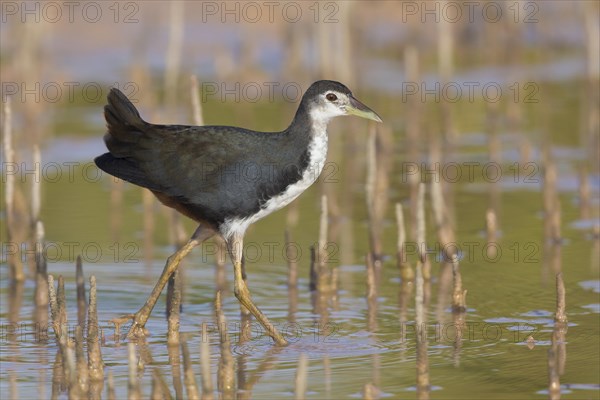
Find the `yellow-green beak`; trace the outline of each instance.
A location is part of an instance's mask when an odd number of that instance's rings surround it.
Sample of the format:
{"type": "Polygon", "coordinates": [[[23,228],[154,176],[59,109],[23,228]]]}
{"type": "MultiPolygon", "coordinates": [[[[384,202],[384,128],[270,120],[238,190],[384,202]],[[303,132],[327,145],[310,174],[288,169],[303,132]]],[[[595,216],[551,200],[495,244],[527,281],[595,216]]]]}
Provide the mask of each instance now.
{"type": "Polygon", "coordinates": [[[353,115],[364,118],[376,121],[377,122],[382,122],[382,120],[378,114],[362,103],[352,96],[350,96],[350,104],[346,108],[347,113],[353,115]]]}

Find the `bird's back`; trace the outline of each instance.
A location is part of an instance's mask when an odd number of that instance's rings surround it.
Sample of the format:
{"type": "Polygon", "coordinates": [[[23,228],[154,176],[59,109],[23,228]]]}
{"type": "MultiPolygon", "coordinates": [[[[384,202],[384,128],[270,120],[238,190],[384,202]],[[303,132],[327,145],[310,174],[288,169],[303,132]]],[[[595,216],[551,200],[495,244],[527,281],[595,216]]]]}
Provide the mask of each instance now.
{"type": "Polygon", "coordinates": [[[266,133],[225,126],[209,126],[157,125],[144,122],[135,108],[121,91],[114,89],[109,94],[105,113],[108,129],[104,139],[109,152],[95,159],[99,168],[110,174],[153,191],[162,202],[198,221],[208,222],[217,228],[226,218],[233,216],[242,217],[254,214],[271,198],[299,179],[308,162],[307,147],[309,136],[288,132],[266,133]]]}

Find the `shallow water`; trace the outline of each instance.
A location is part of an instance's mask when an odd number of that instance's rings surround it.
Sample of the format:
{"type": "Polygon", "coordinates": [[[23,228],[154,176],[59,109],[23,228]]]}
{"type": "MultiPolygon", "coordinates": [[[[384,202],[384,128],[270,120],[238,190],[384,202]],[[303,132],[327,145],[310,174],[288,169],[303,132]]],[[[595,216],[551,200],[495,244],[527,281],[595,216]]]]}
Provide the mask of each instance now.
{"type": "MultiPolygon", "coordinates": [[[[312,197],[319,192],[315,187],[299,200],[300,223],[291,231],[303,254],[298,258],[299,278],[296,310],[290,313],[286,263],[279,248],[285,225],[285,210],[258,223],[247,236],[249,284],[256,302],[292,343],[284,349],[274,348],[258,324],[252,324],[251,332],[241,344],[239,307],[230,289],[224,293],[223,306],[228,322],[239,385],[254,383],[243,392],[255,398],[292,398],[298,357],[302,353],[309,355],[308,396],[318,398],[361,397],[365,383],[371,382],[379,388],[381,397],[414,397],[415,388],[414,286],[402,284],[392,256],[387,258],[380,272],[375,308],[366,301],[366,267],[360,260],[367,250],[364,220],[353,225],[357,240],[352,257],[357,264],[342,264],[337,253],[327,265],[338,268],[338,295],[323,314],[315,311],[308,288],[308,267],[307,250],[317,231],[318,210],[312,197]],[[409,299],[401,322],[400,294],[404,289],[409,299]]],[[[431,241],[433,268],[427,325],[432,397],[446,398],[538,398],[547,396],[547,357],[552,335],[555,300],[554,276],[543,246],[540,183],[524,187],[501,184],[501,255],[491,260],[482,249],[486,242],[482,223],[488,196],[484,182],[464,182],[455,187],[457,234],[464,288],[468,289],[466,329],[457,333],[447,294],[440,298],[439,264],[435,244],[431,241]],[[530,350],[524,341],[533,335],[536,345],[530,350]]],[[[48,222],[48,237],[65,237],[56,245],[64,250],[64,243],[74,239],[83,250],[85,276],[95,275],[98,282],[99,318],[104,336],[102,354],[107,370],[113,371],[118,398],[127,396],[127,343],[116,338],[109,319],[138,309],[160,272],[170,246],[155,247],[151,264],[143,265],[140,190],[125,186],[120,238],[115,248],[108,239],[95,242],[105,252],[100,261],[91,262],[96,256],[82,236],[78,242],[76,224],[57,227],[48,222]]],[[[560,247],[567,297],[568,332],[566,369],[560,380],[564,398],[591,398],[599,396],[598,378],[600,286],[598,263],[599,241],[586,234],[596,218],[581,226],[572,179],[574,158],[563,152],[558,185],[564,210],[563,243],[560,247]]],[[[9,376],[16,373],[19,398],[30,398],[51,393],[53,363],[58,347],[50,331],[49,340],[37,343],[30,324],[33,283],[26,282],[16,333],[9,321],[8,280],[1,281],[2,392],[9,389],[9,376]]],[[[208,245],[194,251],[185,263],[185,284],[181,332],[186,334],[193,361],[198,364],[201,324],[207,323],[211,348],[212,372],[216,371],[219,359],[218,334],[214,326],[213,309],[215,270],[212,257],[202,255],[214,249],[208,245]]],[[[147,326],[151,333],[143,350],[146,365],[138,372],[144,393],[149,394],[152,369],[159,368],[170,385],[172,374],[166,343],[163,299],[157,306],[147,326]]],[[[110,186],[102,183],[81,182],[56,188],[48,184],[43,212],[50,217],[61,208],[52,190],[81,191],[88,186],[99,204],[106,201],[110,186]]],[[[49,274],[65,276],[69,319],[74,330],[75,306],[74,263],[63,253],[62,260],[49,263],[49,274]]],[[[87,216],[84,222],[94,231],[107,230],[106,210],[89,215],[87,208],[71,207],[71,212],[87,216]]],[[[385,252],[390,253],[395,241],[393,220],[386,221],[385,252]]],[[[598,187],[593,185],[594,201],[598,201],[598,187]]],[[[231,287],[231,265],[226,268],[231,287]]],[[[7,276],[6,264],[2,264],[2,275],[7,276]]],[[[158,223],[165,218],[157,212],[158,223]]]]}
{"type": "MultiPolygon", "coordinates": [[[[563,398],[595,398],[599,397],[600,315],[600,242],[589,233],[598,222],[598,215],[583,220],[579,214],[577,167],[583,151],[570,146],[552,146],[558,172],[557,186],[564,215],[558,265],[543,237],[542,184],[540,150],[534,147],[531,170],[516,172],[511,168],[518,156],[517,142],[512,134],[501,134],[503,176],[495,185],[477,168],[473,179],[464,178],[453,185],[457,243],[464,286],[468,291],[465,327],[459,333],[450,308],[450,292],[440,293],[440,245],[436,245],[434,228],[429,213],[427,233],[433,267],[427,323],[429,368],[432,398],[547,398],[548,376],[547,358],[551,340],[556,299],[554,273],[562,268],[567,294],[566,368],[560,379],[563,398]],[[500,208],[499,254],[492,258],[487,254],[484,215],[494,191],[500,208]],[[524,341],[531,335],[536,343],[531,350],[524,341]]],[[[396,237],[394,221],[390,215],[384,225],[385,261],[381,269],[375,306],[367,304],[364,256],[368,250],[363,188],[359,182],[351,188],[356,215],[350,225],[355,245],[348,248],[338,236],[328,267],[338,269],[337,299],[329,303],[324,313],[314,308],[308,288],[309,248],[318,235],[318,183],[298,200],[299,222],[290,230],[300,253],[297,258],[299,271],[297,304],[291,312],[283,241],[288,211],[281,211],[256,224],[246,236],[249,283],[255,301],[292,343],[284,349],[275,349],[259,325],[253,323],[242,344],[239,308],[231,290],[232,268],[227,266],[228,285],[223,298],[235,362],[240,396],[276,399],[294,397],[294,379],[300,353],[309,356],[307,395],[314,398],[361,398],[366,382],[376,385],[382,398],[414,397],[416,348],[414,286],[402,284],[393,255],[396,237]],[[401,304],[402,290],[408,299],[401,304]]],[[[74,256],[82,253],[85,277],[97,276],[99,319],[104,335],[102,354],[107,371],[113,372],[118,399],[127,396],[127,342],[116,337],[110,319],[139,309],[170,253],[166,216],[155,203],[155,226],[150,261],[145,263],[142,192],[128,184],[123,186],[123,203],[117,212],[108,203],[112,184],[107,176],[85,180],[85,155],[101,153],[101,143],[95,138],[88,140],[59,139],[44,150],[42,158],[60,163],[70,158],[64,152],[76,154],[74,179],[44,184],[42,217],[46,226],[48,273],[65,276],[70,327],[74,330],[76,315],[74,256]]],[[[1,392],[8,391],[14,376],[19,398],[50,397],[54,362],[58,348],[51,331],[46,341],[36,342],[35,328],[31,326],[33,282],[26,281],[18,320],[9,315],[12,296],[5,278],[0,287],[1,392]]],[[[186,334],[199,383],[199,349],[202,323],[208,325],[214,383],[220,353],[213,309],[215,273],[212,244],[205,244],[186,259],[181,332],[186,334]]],[[[149,396],[153,369],[161,370],[173,393],[175,387],[166,338],[163,296],[147,325],[151,333],[145,346],[137,346],[145,365],[138,372],[144,393],[149,396]]],[[[453,159],[457,163],[478,161],[485,165],[487,157],[486,141],[479,133],[463,134],[453,159]]],[[[405,176],[396,176],[390,202],[407,200],[405,176]]],[[[593,210],[598,210],[599,188],[597,176],[589,175],[593,210]]],[[[1,264],[1,274],[7,276],[6,263],[1,264]]],[[[341,182],[331,184],[339,191],[341,182]]],[[[186,221],[188,233],[194,226],[186,221]]]]}

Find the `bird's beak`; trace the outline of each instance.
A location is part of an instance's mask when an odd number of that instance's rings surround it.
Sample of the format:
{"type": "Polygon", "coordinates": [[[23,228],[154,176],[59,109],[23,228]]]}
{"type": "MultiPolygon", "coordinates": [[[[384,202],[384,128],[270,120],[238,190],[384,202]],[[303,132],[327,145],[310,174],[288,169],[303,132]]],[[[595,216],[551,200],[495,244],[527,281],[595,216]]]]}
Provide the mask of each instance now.
{"type": "Polygon", "coordinates": [[[354,115],[364,118],[376,121],[377,122],[382,122],[382,119],[378,115],[378,114],[362,103],[352,96],[350,96],[350,104],[346,108],[346,113],[354,115]]]}

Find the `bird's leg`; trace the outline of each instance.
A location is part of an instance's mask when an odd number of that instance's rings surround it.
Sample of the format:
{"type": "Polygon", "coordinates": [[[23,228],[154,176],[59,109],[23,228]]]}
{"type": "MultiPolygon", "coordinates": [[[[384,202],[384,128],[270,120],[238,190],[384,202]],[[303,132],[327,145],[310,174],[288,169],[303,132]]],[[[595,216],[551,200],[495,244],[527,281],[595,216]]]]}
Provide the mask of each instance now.
{"type": "MultiPolygon", "coordinates": [[[[239,345],[243,345],[251,337],[252,325],[251,326],[252,319],[252,315],[248,309],[240,302],[240,326],[239,345]]],[[[241,273],[243,281],[246,287],[248,287],[245,258],[243,254],[243,250],[242,248],[241,269],[241,273]]]]}
{"type": "Polygon", "coordinates": [[[142,337],[146,335],[145,325],[161,293],[168,281],[170,277],[177,269],[182,259],[196,246],[214,235],[214,231],[207,227],[200,225],[189,240],[178,250],[167,259],[166,264],[162,273],[150,295],[141,309],[133,316],[133,323],[128,333],[127,337],[142,337]]]}
{"type": "MultiPolygon", "coordinates": [[[[242,325],[242,332],[245,332],[246,327],[250,326],[251,315],[248,309],[240,303],[240,310],[242,325]]],[[[247,279],[245,258],[243,255],[243,251],[242,249],[241,270],[242,278],[245,285],[248,286],[247,279]]]]}
{"type": "Polygon", "coordinates": [[[270,322],[267,318],[258,308],[251,299],[250,292],[243,278],[242,267],[243,241],[243,236],[240,234],[233,234],[233,236],[227,240],[227,243],[234,268],[234,292],[236,297],[239,301],[261,324],[264,328],[269,336],[273,338],[277,345],[287,345],[287,341],[270,322]]]}

